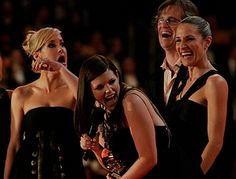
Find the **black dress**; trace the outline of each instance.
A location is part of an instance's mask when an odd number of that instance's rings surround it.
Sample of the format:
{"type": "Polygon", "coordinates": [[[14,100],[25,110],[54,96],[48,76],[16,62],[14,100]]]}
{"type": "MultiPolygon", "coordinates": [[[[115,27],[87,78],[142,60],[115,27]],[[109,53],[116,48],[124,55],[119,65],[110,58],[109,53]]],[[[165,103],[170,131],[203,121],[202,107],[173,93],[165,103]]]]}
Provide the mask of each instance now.
{"type": "Polygon", "coordinates": [[[10,99],[8,94],[6,90],[2,88],[0,88],[0,179],[4,178],[3,177],[5,160],[6,156],[7,147],[9,142],[10,134],[10,99]]]}
{"type": "Polygon", "coordinates": [[[188,98],[205,84],[208,77],[218,72],[212,70],[199,77],[195,82],[180,100],[178,100],[170,106],[168,108],[166,118],[174,139],[175,139],[182,149],[187,155],[190,161],[192,161],[192,166],[196,176],[199,178],[203,178],[203,173],[200,166],[202,160],[201,155],[208,141],[207,126],[207,106],[202,105],[193,101],[188,98]]]}
{"type": "Polygon", "coordinates": [[[23,130],[21,146],[19,150],[16,155],[13,166],[11,174],[11,178],[28,179],[57,179],[61,178],[72,179],[85,179],[84,170],[82,163],[82,151],[79,144],[79,140],[75,132],[73,124],[73,111],[67,108],[61,107],[39,107],[30,110],[26,114],[24,118],[23,130]]]}
{"type": "MultiPolygon", "coordinates": [[[[115,157],[115,158],[120,160],[125,167],[125,170],[129,170],[127,169],[137,160],[138,156],[132,137],[130,133],[129,128],[122,128],[124,129],[118,131],[113,134],[109,141],[110,149],[115,157]]],[[[155,128],[156,130],[157,143],[158,157],[158,163],[149,174],[144,177],[146,179],[152,179],[156,178],[165,179],[172,179],[167,177],[170,173],[170,172],[166,173],[165,162],[167,161],[165,157],[167,153],[168,149],[168,132],[165,126],[159,126],[155,128]]]]}
{"type": "MultiPolygon", "coordinates": [[[[186,159],[185,155],[174,140],[168,127],[166,126],[155,126],[156,144],[157,142],[158,161],[157,165],[143,178],[148,179],[173,179],[177,178],[186,179],[193,179],[193,174],[189,164],[191,164],[186,159]]],[[[116,108],[110,115],[103,123],[103,129],[102,129],[105,140],[105,147],[109,149],[112,153],[115,159],[125,166],[124,171],[121,175],[130,168],[133,164],[138,158],[138,154],[133,140],[132,136],[128,127],[124,127],[122,120],[118,120],[124,118],[124,114],[121,102],[126,93],[130,90],[135,88],[130,88],[122,84],[120,99],[116,108]]],[[[153,106],[154,110],[156,110],[157,114],[162,118],[154,105],[153,106]]]]}

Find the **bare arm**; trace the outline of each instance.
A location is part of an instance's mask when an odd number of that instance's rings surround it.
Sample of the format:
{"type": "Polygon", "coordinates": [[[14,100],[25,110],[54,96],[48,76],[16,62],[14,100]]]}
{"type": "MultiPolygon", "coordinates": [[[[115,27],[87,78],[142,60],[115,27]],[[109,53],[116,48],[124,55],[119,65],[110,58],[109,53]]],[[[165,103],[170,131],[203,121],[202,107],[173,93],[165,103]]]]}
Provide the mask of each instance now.
{"type": "Polygon", "coordinates": [[[149,112],[141,97],[134,94],[129,94],[124,98],[123,103],[123,105],[125,114],[135,145],[136,149],[138,153],[138,157],[137,159],[129,169],[122,177],[122,179],[128,179],[141,178],[147,174],[157,163],[157,153],[155,135],[155,131],[153,121],[149,112]]]}
{"type": "Polygon", "coordinates": [[[9,144],[8,146],[6,159],[4,173],[4,179],[9,179],[9,177],[11,169],[14,159],[16,152],[19,150],[20,146],[20,138],[23,115],[22,104],[23,104],[21,99],[20,98],[20,91],[21,90],[17,89],[13,92],[12,96],[11,105],[11,134],[9,144]]]}
{"type": "Polygon", "coordinates": [[[59,69],[61,70],[59,70],[63,78],[67,84],[69,88],[72,92],[74,94],[74,98],[77,99],[77,95],[78,83],[79,78],[76,76],[64,66],[61,68],[59,69]]]}
{"type": "Polygon", "coordinates": [[[210,168],[211,167],[222,148],[224,138],[225,124],[226,122],[227,108],[228,86],[226,81],[221,77],[217,76],[213,76],[208,79],[205,89],[206,90],[205,92],[208,105],[208,138],[208,142],[202,154],[202,160],[201,167],[204,173],[208,173],[207,172],[210,168]]]}

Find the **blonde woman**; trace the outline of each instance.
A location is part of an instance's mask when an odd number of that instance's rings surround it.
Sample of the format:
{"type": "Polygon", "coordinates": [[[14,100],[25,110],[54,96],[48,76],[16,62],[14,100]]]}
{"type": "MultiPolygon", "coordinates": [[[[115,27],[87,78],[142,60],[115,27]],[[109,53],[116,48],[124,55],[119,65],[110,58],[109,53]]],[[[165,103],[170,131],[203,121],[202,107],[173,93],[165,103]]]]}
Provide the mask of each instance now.
{"type": "Polygon", "coordinates": [[[60,30],[55,28],[48,27],[35,31],[29,31],[27,34],[22,46],[26,53],[32,60],[32,70],[40,74],[39,78],[31,83],[17,88],[13,91],[11,107],[11,135],[6,158],[4,179],[15,178],[85,178],[82,164],[81,151],[73,125],[73,110],[75,106],[78,78],[71,73],[67,68],[67,52],[60,30]]]}

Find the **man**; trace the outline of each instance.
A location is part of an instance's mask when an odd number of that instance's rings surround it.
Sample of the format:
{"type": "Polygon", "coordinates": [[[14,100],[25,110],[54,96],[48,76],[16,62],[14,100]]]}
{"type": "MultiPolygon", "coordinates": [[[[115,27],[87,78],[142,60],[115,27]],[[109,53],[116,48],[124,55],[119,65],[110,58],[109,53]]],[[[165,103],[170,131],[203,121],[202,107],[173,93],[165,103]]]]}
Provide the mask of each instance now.
{"type": "Polygon", "coordinates": [[[181,66],[181,63],[175,47],[175,34],[176,28],[179,22],[185,17],[191,15],[199,15],[198,9],[194,3],[189,0],[165,0],[158,8],[157,13],[154,19],[154,26],[157,33],[158,39],[161,47],[165,53],[165,57],[161,66],[157,69],[155,74],[151,77],[147,87],[147,92],[152,100],[159,110],[162,115],[164,116],[165,109],[167,105],[171,104],[175,91],[175,89],[172,90],[173,86],[177,87],[180,80],[184,81],[187,75],[187,71],[185,67],[181,66]]]}

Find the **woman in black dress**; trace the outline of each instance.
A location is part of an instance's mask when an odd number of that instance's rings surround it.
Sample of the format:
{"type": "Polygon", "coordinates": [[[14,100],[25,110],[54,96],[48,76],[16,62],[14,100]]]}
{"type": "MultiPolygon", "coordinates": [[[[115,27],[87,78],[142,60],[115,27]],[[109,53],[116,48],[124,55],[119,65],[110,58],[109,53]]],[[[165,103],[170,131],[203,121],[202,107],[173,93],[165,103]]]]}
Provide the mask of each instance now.
{"type": "Polygon", "coordinates": [[[209,23],[200,17],[196,16],[189,16],[181,21],[177,28],[176,35],[176,49],[180,56],[183,65],[188,67],[189,76],[186,83],[179,86],[176,96],[176,102],[169,106],[167,114],[167,121],[173,134],[173,138],[177,141],[188,156],[194,167],[197,175],[201,178],[200,176],[204,174],[204,178],[207,177],[216,179],[221,176],[219,174],[210,172],[214,165],[223,145],[227,111],[228,85],[226,81],[213,66],[209,60],[207,52],[212,40],[211,30],[209,23]]]}
{"type": "Polygon", "coordinates": [[[23,48],[28,56],[32,59],[32,67],[33,71],[40,73],[40,77],[31,83],[26,85],[17,87],[13,92],[12,97],[12,101],[11,135],[7,153],[5,168],[4,179],[14,178],[25,179],[31,179],[35,178],[39,179],[55,179],[64,178],[73,179],[77,178],[84,179],[85,177],[82,162],[82,153],[77,136],[74,129],[73,122],[73,111],[76,103],[78,78],[68,71],[67,66],[67,52],[59,29],[47,27],[36,31],[29,31],[23,43],[23,48]]]}
{"type": "Polygon", "coordinates": [[[99,55],[94,55],[85,61],[82,65],[79,75],[78,95],[76,113],[75,124],[81,137],[81,147],[85,150],[92,150],[100,163],[109,172],[108,178],[112,176],[119,178],[118,174],[123,178],[148,178],[153,179],[155,178],[170,179],[175,177],[186,178],[181,175],[177,164],[170,154],[169,150],[171,139],[169,130],[164,121],[155,107],[145,94],[140,90],[129,86],[121,81],[121,77],[119,72],[115,65],[110,60],[103,56],[99,55]],[[95,130],[92,133],[90,129],[95,130]],[[92,134],[98,132],[97,135],[92,134]]]}

